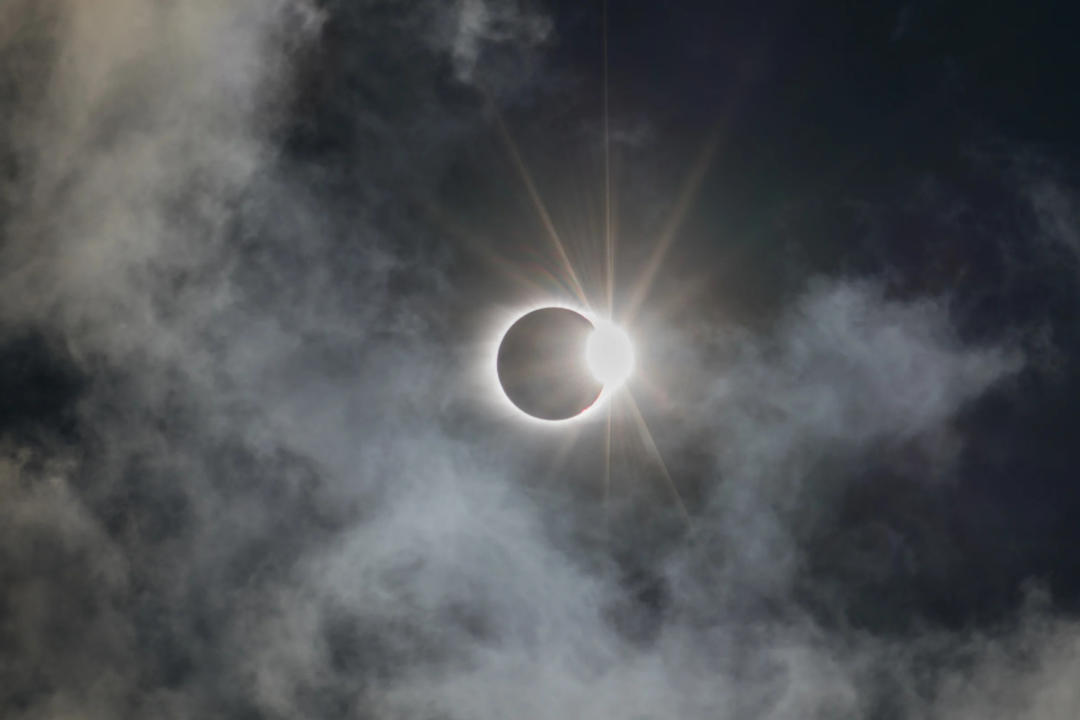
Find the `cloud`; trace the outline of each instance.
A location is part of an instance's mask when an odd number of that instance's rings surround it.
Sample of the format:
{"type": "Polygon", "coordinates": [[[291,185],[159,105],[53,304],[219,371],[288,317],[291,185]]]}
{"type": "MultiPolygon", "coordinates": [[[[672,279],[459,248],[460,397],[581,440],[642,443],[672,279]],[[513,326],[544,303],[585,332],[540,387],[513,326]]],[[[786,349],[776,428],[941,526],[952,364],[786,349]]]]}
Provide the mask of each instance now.
{"type": "Polygon", "coordinates": [[[483,47],[488,44],[507,44],[528,47],[542,43],[552,31],[552,21],[540,12],[525,8],[519,0],[459,0],[454,11],[456,16],[452,33],[451,50],[455,71],[459,79],[470,82],[474,78],[483,47]]]}
{"type": "Polygon", "coordinates": [[[707,460],[689,531],[673,528],[671,511],[630,501],[613,520],[611,548],[591,541],[595,516],[576,495],[537,492],[526,452],[507,446],[514,431],[452,409],[476,402],[463,380],[476,358],[474,344],[446,330],[456,287],[440,234],[415,211],[438,190],[441,141],[464,138],[478,108],[445,93],[437,67],[446,59],[457,81],[481,85],[484,48],[499,46],[530,54],[553,30],[545,15],[515,3],[426,4],[394,20],[369,7],[322,7],[300,0],[162,3],[145,0],[7,4],[0,14],[12,108],[2,147],[16,159],[4,187],[2,323],[6,339],[29,328],[55,344],[56,361],[78,378],[67,400],[76,438],[8,439],[0,465],[0,618],[0,699],[5,717],[343,717],[831,717],[871,715],[895,685],[911,716],[966,717],[1007,675],[1023,679],[1011,706],[1054,717],[1076,704],[1059,671],[1075,662],[1070,624],[1037,618],[990,641],[956,632],[885,640],[805,608],[806,547],[853,468],[899,450],[926,476],[946,475],[963,438],[953,421],[966,406],[1018,371],[1025,357],[1006,343],[969,346],[952,328],[947,298],[895,299],[872,280],[819,279],[769,326],[657,328],[657,380],[675,389],[672,406],[648,405],[665,448],[690,438],[707,460]],[[417,69],[408,88],[396,88],[378,59],[417,69]],[[304,113],[325,112],[323,134],[306,135],[304,113]],[[950,661],[930,666],[925,689],[914,679],[942,646],[950,661]],[[346,41],[368,19],[375,28],[361,49],[346,41]],[[625,520],[650,517],[627,533],[625,520]]]}
{"type": "MultiPolygon", "coordinates": [[[[1010,349],[965,347],[955,336],[939,301],[890,301],[874,283],[821,282],[805,294],[768,333],[709,329],[708,349],[675,329],[657,342],[666,348],[687,348],[683,357],[665,357],[668,366],[695,395],[672,399],[673,416],[662,421],[708,428],[707,442],[715,457],[714,484],[693,516],[689,542],[668,552],[661,571],[667,596],[659,606],[633,605],[624,613],[661,613],[660,631],[642,646],[611,622],[617,575],[608,575],[601,592],[581,592],[593,586],[583,578],[541,574],[548,588],[558,588],[558,603],[547,593],[513,594],[515,612],[537,628],[537,618],[574,631],[525,634],[503,631],[479,641],[477,657],[409,678],[389,694],[389,703],[407,717],[433,707],[456,717],[493,718],[511,713],[528,717],[723,717],[862,716],[881,700],[861,684],[863,672],[892,676],[889,641],[871,641],[849,631],[830,632],[794,603],[806,559],[801,546],[836,490],[827,484],[851,479],[821,476],[838,453],[847,464],[895,444],[934,440],[964,405],[1019,368],[1020,356],[1010,349]],[[710,363],[689,369],[704,356],[710,363]]],[[[646,530],[635,524],[613,542],[628,544],[627,552],[648,555],[646,530]]],[[[942,458],[931,452],[921,467],[931,471],[942,458]]],[[[907,665],[895,670],[897,683],[907,683],[907,665]]],[[[512,585],[514,574],[501,570],[496,575],[512,585]]],[[[924,694],[918,707],[928,709],[933,694],[924,694]]]]}
{"type": "MultiPolygon", "coordinates": [[[[92,9],[80,3],[51,2],[52,19],[21,31],[45,35],[52,51],[25,62],[37,72],[16,82],[43,88],[36,102],[16,107],[22,120],[7,140],[21,167],[3,262],[20,270],[5,283],[4,312],[9,323],[46,319],[69,332],[72,340],[91,339],[82,332],[106,335],[109,347],[127,353],[139,347],[167,354],[173,341],[160,322],[161,287],[147,286],[149,276],[199,276],[220,256],[231,205],[264,164],[285,60],[283,48],[270,39],[286,23],[302,34],[315,26],[314,12],[301,2],[241,3],[222,8],[208,2],[163,5],[137,0],[111,0],[92,9]]],[[[223,298],[211,291],[183,300],[204,305],[184,311],[211,314],[223,298]]],[[[5,10],[6,25],[18,24],[23,11],[18,3],[5,10]]]]}
{"type": "Polygon", "coordinates": [[[1044,238],[1068,252],[1075,264],[1080,255],[1080,211],[1078,211],[1075,193],[1062,183],[1056,182],[1051,178],[1044,178],[1034,182],[1029,191],[1031,203],[1044,238]]]}
{"type": "Polygon", "coordinates": [[[91,717],[105,717],[118,696],[129,690],[124,678],[134,662],[129,621],[111,599],[130,593],[127,559],[64,480],[69,468],[50,466],[37,472],[28,469],[26,459],[5,458],[0,465],[0,487],[6,500],[3,515],[3,549],[0,561],[5,576],[4,613],[0,628],[3,652],[0,674],[4,679],[3,699],[6,715],[23,718],[19,710],[34,706],[43,718],[80,711],[91,717]],[[77,644],[70,642],[74,636],[83,640],[77,644]]]}
{"type": "Polygon", "coordinates": [[[969,718],[1004,718],[1021,716],[1052,720],[1073,717],[1080,706],[1080,694],[1071,679],[1080,668],[1080,629],[1075,623],[1055,618],[1044,601],[1031,600],[1026,613],[1018,625],[1006,629],[995,636],[972,638],[960,653],[969,661],[964,669],[946,680],[935,705],[935,716],[965,720],[969,718]]]}

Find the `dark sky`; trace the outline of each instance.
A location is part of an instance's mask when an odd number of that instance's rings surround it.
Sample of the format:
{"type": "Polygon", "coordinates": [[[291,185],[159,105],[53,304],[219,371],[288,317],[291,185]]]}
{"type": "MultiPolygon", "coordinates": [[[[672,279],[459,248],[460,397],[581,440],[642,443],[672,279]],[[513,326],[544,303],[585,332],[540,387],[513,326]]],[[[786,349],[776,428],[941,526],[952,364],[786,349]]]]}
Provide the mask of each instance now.
{"type": "Polygon", "coordinates": [[[1075,11],[1065,3],[658,2],[299,0],[10,0],[0,5],[0,716],[7,718],[358,718],[444,720],[603,718],[1028,718],[1072,720],[1080,715],[1080,403],[1080,58],[1075,11]],[[539,426],[511,410],[494,380],[494,345],[512,317],[540,304],[580,304],[550,236],[554,229],[592,305],[605,306],[605,136],[610,158],[615,313],[637,341],[637,374],[606,410],[567,425],[539,426]]]}

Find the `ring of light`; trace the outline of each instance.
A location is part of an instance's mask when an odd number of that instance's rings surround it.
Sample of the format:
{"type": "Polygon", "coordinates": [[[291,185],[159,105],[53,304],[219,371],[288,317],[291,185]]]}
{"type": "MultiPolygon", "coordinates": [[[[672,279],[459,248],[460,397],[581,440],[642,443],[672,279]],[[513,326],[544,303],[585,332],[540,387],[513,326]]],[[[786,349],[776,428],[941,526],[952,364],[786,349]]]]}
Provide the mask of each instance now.
{"type": "Polygon", "coordinates": [[[501,405],[511,411],[516,416],[539,426],[559,426],[583,421],[595,415],[595,410],[605,404],[611,397],[632,375],[636,360],[631,339],[627,332],[616,324],[593,313],[565,303],[547,302],[533,305],[504,315],[490,352],[490,377],[494,386],[493,390],[501,405]],[[507,332],[520,318],[533,311],[546,307],[561,307],[573,310],[588,319],[596,328],[587,340],[584,360],[590,372],[603,386],[601,393],[594,403],[570,418],[551,420],[532,416],[514,404],[501,385],[498,378],[497,363],[498,349],[507,332]]]}

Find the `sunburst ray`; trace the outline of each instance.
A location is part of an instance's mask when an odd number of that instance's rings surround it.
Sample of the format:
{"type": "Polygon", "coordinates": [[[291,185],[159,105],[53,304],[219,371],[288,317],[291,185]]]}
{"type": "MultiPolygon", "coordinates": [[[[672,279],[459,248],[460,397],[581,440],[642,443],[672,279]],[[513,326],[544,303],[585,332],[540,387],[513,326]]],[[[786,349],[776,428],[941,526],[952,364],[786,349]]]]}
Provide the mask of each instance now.
{"type": "Polygon", "coordinates": [[[628,388],[625,392],[626,403],[633,417],[647,451],[651,455],[662,475],[675,503],[688,527],[692,527],[691,518],[682,498],[673,480],[644,418],[637,404],[628,388]]]}
{"type": "Polygon", "coordinates": [[[574,293],[585,308],[591,308],[585,291],[539,191],[514,139],[494,102],[489,102],[491,110],[501,137],[512,159],[562,267],[566,272],[574,293]]]}
{"type": "Polygon", "coordinates": [[[690,169],[683,183],[667,223],[663,226],[651,253],[638,280],[635,284],[626,309],[627,322],[634,317],[647,297],[669,250],[703,181],[719,143],[720,131],[717,127],[710,135],[699,154],[697,160],[690,169]]]}

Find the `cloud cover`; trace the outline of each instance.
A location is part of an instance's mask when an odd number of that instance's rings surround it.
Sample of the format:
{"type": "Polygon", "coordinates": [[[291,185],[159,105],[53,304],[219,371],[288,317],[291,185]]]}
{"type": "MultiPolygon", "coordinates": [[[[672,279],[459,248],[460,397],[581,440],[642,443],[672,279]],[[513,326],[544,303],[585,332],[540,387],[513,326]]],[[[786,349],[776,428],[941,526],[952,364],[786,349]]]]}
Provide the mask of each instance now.
{"type": "MultiPolygon", "coordinates": [[[[441,144],[465,137],[484,119],[478,103],[438,94],[440,62],[459,80],[511,93],[513,75],[478,78],[477,60],[488,43],[518,48],[528,66],[551,27],[542,14],[506,3],[320,5],[302,0],[164,3],[145,0],[10,2],[0,11],[7,105],[0,326],[6,339],[28,334],[79,379],[62,412],[74,434],[8,430],[0,470],[0,699],[5,717],[360,717],[399,718],[810,717],[1074,717],[1079,700],[1066,679],[1077,672],[1076,627],[1035,601],[1016,622],[989,633],[932,629],[878,635],[850,623],[844,599],[805,570],[831,502],[875,458],[899,452],[929,481],[944,482],[963,436],[953,422],[965,406],[1021,370],[1024,351],[1011,343],[973,345],[957,337],[946,298],[898,299],[874,280],[821,279],[808,286],[769,326],[657,328],[657,376],[675,395],[652,406],[661,444],[692,443],[705,460],[687,531],[667,504],[642,509],[632,493],[616,510],[610,547],[581,539],[595,508],[565,509],[576,495],[538,492],[514,433],[485,418],[465,379],[478,359],[477,338],[460,338],[446,313],[457,308],[453,255],[431,239],[438,231],[415,211],[437,192],[441,144]],[[329,113],[353,155],[333,161],[305,143],[303,112],[329,113]],[[317,85],[327,59],[340,62],[326,73],[353,79],[358,98],[334,96],[342,84],[317,85]],[[627,578],[624,556],[639,556],[640,588],[627,578]],[[408,88],[391,88],[396,68],[411,68],[408,88]],[[354,32],[370,45],[354,53],[341,48],[354,32]],[[626,528],[644,512],[652,526],[626,528]]],[[[871,573],[884,555],[903,568],[906,542],[883,528],[862,536],[867,566],[846,546],[838,572],[871,573]]]]}

